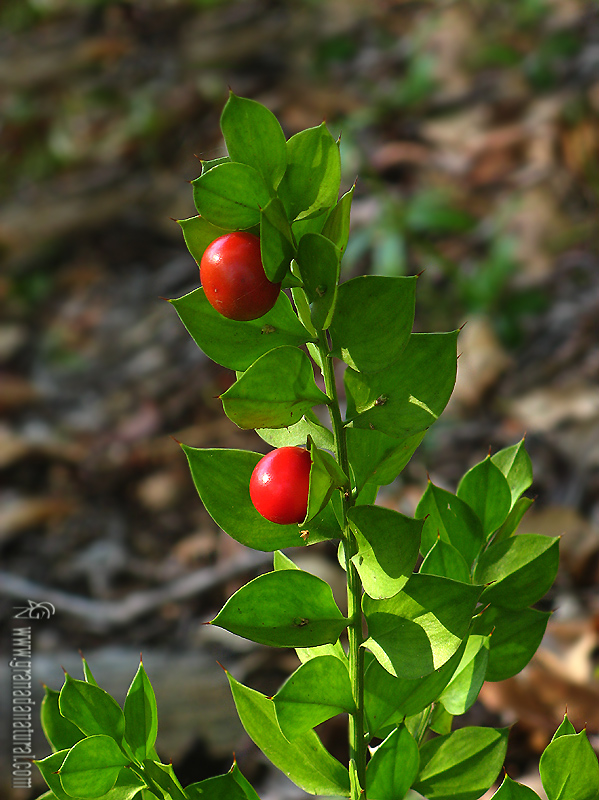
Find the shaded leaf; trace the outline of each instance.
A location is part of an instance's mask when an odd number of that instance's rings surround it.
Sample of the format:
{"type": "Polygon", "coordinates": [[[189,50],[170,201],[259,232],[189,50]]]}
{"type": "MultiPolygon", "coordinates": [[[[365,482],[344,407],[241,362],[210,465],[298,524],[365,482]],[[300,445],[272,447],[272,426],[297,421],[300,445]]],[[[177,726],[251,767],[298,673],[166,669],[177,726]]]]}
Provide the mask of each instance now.
{"type": "Polygon", "coordinates": [[[510,608],[524,608],[538,601],[550,588],[556,576],[559,562],[559,537],[550,537],[534,534],[522,534],[491,545],[481,556],[474,573],[475,581],[482,584],[492,583],[483,591],[482,601],[510,608]]]}
{"type": "Polygon", "coordinates": [[[290,138],[287,143],[287,168],[278,189],[278,193],[286,209],[289,219],[310,217],[331,206],[337,201],[341,175],[339,147],[324,124],[301,131],[290,138]]]}
{"type": "Polygon", "coordinates": [[[448,401],[454,386],[456,371],[456,350],[457,332],[450,333],[412,334],[400,358],[392,365],[383,371],[372,374],[359,373],[349,368],[345,371],[345,383],[348,396],[348,416],[355,428],[370,428],[403,439],[429,427],[437,420],[448,401]]]}
{"type": "Polygon", "coordinates": [[[357,372],[377,372],[394,363],[401,355],[409,339],[414,320],[416,277],[386,277],[369,275],[358,277],[340,284],[335,311],[331,324],[332,352],[357,372]]]}
{"type": "Polygon", "coordinates": [[[339,252],[331,241],[319,233],[306,233],[299,241],[297,253],[297,261],[305,292],[311,307],[311,319],[315,329],[324,330],[329,327],[334,312],[338,290],[339,270],[339,252]]]}
{"type": "Polygon", "coordinates": [[[425,556],[435,544],[438,537],[455,547],[464,557],[468,565],[478,556],[484,541],[482,526],[480,521],[469,505],[452,493],[434,485],[429,481],[427,488],[416,509],[415,516],[424,520],[424,525],[422,533],[422,546],[421,551],[425,556]]]}
{"type": "Polygon", "coordinates": [[[508,482],[498,467],[488,457],[470,469],[462,478],[457,490],[457,496],[468,504],[475,512],[481,521],[484,533],[487,537],[504,523],[511,509],[511,492],[508,482]]]}
{"type": "Polygon", "coordinates": [[[413,788],[431,800],[477,800],[494,782],[502,766],[507,748],[508,729],[465,727],[426,742],[420,748],[420,770],[413,788]]]}
{"type": "Polygon", "coordinates": [[[438,576],[415,574],[410,579],[402,591],[390,599],[374,600],[364,595],[363,606],[370,636],[364,644],[375,656],[381,665],[393,675],[400,677],[413,678],[421,677],[439,668],[456,652],[467,633],[481,588],[460,583],[438,576]]]}
{"type": "Polygon", "coordinates": [[[473,634],[490,635],[489,661],[485,680],[492,681],[504,680],[517,674],[526,666],[540,645],[551,613],[543,612],[529,608],[514,610],[490,606],[474,621],[473,634]]]}
{"type": "Polygon", "coordinates": [[[369,505],[360,505],[350,509],[348,516],[358,544],[358,553],[351,558],[359,574],[366,592],[371,598],[378,599],[391,597],[396,594],[404,587],[411,575],[418,556],[422,522],[381,506],[369,505]]]}

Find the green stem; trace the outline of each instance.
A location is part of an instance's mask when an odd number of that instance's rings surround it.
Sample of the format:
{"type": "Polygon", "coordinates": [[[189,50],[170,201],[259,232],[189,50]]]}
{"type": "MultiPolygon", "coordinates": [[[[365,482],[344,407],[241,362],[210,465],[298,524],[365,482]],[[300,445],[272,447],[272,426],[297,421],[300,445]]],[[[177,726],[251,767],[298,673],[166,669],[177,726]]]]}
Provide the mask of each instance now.
{"type": "MultiPolygon", "coordinates": [[[[365,800],[366,795],[359,790],[365,788],[366,748],[364,725],[364,650],[361,646],[363,641],[361,600],[362,596],[362,583],[351,558],[357,553],[357,544],[348,522],[347,514],[354,502],[349,484],[342,495],[343,533],[343,540],[347,578],[348,613],[349,671],[356,710],[349,718],[349,755],[355,766],[359,787],[352,785],[351,800],[365,800]]],[[[329,410],[334,434],[337,460],[348,478],[350,473],[346,436],[340,411],[333,362],[325,332],[319,331],[319,349],[321,357],[326,391],[330,399],[329,410]]]]}

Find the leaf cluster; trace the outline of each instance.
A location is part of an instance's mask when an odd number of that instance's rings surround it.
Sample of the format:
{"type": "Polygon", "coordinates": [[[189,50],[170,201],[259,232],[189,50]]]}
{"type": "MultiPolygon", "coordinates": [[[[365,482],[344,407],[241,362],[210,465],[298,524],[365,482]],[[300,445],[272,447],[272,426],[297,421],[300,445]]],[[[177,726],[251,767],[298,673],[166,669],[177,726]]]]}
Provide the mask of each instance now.
{"type": "MultiPolygon", "coordinates": [[[[232,230],[248,230],[259,235],[263,265],[269,279],[286,287],[269,313],[249,322],[229,321],[212,308],[201,287],[172,303],[193,339],[210,358],[236,372],[236,382],[221,396],[224,412],[239,428],[253,429],[271,446],[302,445],[310,449],[311,467],[306,516],[299,524],[276,524],[261,516],[251,502],[248,483],[262,454],[241,450],[183,447],[199,497],[218,526],[243,545],[274,553],[273,570],[250,581],[230,598],[211,623],[260,644],[295,649],[301,664],[272,699],[228,677],[235,703],[246,732],[276,766],[308,793],[375,800],[401,800],[411,788],[432,800],[474,800],[491,787],[501,769],[507,746],[508,729],[463,727],[452,730],[453,718],[472,707],[485,680],[504,680],[527,665],[540,643],[550,614],[533,608],[551,587],[558,567],[558,539],[516,532],[531,501],[523,495],[532,484],[532,467],[522,441],[482,460],[464,475],[455,494],[429,482],[413,518],[376,504],[377,490],[397,478],[449,401],[455,383],[458,333],[413,333],[417,278],[370,275],[340,282],[340,261],[347,246],[352,190],[340,197],[339,145],[322,124],[286,139],[275,116],[259,103],[231,95],[222,114],[221,125],[229,156],[205,164],[193,187],[198,216],[180,222],[187,245],[197,263],[209,242],[232,230]],[[348,575],[348,615],[342,614],[326,581],[301,569],[281,550],[338,539],[340,560],[348,575]],[[314,728],[340,713],[350,719],[350,760],[347,768],[326,750],[314,728]],[[342,369],[345,403],[340,402],[337,376],[342,369]]],[[[182,791],[170,769],[155,758],[155,702],[142,666],[122,710],[91,682],[65,681],[49,727],[68,724],[79,739],[60,743],[50,765],[38,763],[56,796],[111,797],[125,778],[163,798],[210,796],[206,782],[182,791]]],[[[233,797],[256,797],[235,769],[209,784],[233,797]]],[[[556,771],[551,750],[544,769],[549,787],[574,780],[556,771]]],[[[553,749],[581,747],[584,736],[564,730],[553,749]]],[[[499,797],[521,797],[506,778],[499,797]]]]}

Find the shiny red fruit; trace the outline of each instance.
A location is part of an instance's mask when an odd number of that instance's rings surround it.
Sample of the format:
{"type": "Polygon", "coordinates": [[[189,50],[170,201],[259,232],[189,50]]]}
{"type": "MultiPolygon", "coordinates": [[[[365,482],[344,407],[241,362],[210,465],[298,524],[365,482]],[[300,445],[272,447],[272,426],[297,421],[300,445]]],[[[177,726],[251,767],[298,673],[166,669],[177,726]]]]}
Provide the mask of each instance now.
{"type": "Polygon", "coordinates": [[[222,236],[215,240],[206,248],[200,262],[200,278],[207,299],[216,311],[226,318],[238,321],[247,321],[259,318],[269,311],[274,305],[280,292],[280,283],[271,283],[266,277],[261,260],[260,241],[257,237],[246,232],[233,232],[222,236]]]}
{"type": "Polygon", "coordinates": [[[300,447],[289,446],[279,448],[264,456],[255,467],[250,479],[249,489],[251,499],[257,511],[267,520],[280,524],[290,524],[303,522],[307,509],[311,459],[308,451],[300,447]]]}

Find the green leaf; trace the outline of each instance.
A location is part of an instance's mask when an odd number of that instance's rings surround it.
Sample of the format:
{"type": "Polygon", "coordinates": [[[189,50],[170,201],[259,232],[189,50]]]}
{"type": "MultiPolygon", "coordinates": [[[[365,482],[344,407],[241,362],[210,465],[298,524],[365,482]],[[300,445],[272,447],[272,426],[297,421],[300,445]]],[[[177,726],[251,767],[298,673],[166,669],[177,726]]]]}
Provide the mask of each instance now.
{"type": "Polygon", "coordinates": [[[322,656],[333,656],[339,659],[347,666],[347,657],[339,640],[333,644],[327,644],[315,647],[301,648],[296,648],[296,653],[299,659],[302,664],[312,659],[321,657],[322,656]]]}
{"type": "Polygon", "coordinates": [[[430,800],[477,800],[494,782],[502,766],[507,748],[508,729],[465,727],[446,735],[425,742],[420,749],[420,771],[417,780],[412,787],[430,800]]]}
{"type": "Polygon", "coordinates": [[[496,543],[513,535],[516,531],[525,513],[533,505],[534,500],[524,497],[520,497],[514,504],[508,516],[505,521],[495,534],[492,541],[496,543]]]}
{"type": "Polygon", "coordinates": [[[287,159],[285,136],[275,115],[263,105],[253,100],[239,97],[231,93],[222,113],[220,123],[229,155],[233,161],[249,165],[259,172],[267,185],[276,188],[285,172],[287,159]]]}
{"type": "Polygon", "coordinates": [[[143,766],[145,776],[158,786],[163,793],[166,800],[188,800],[180,785],[174,773],[172,764],[163,764],[152,759],[146,759],[143,766]]]}
{"type": "Polygon", "coordinates": [[[215,776],[190,785],[185,788],[185,793],[190,800],[259,800],[258,795],[240,771],[235,762],[230,771],[224,775],[215,776]]]}
{"type": "MultiPolygon", "coordinates": [[[[429,729],[434,732],[441,735],[446,735],[450,733],[452,729],[454,716],[448,711],[440,701],[436,701],[434,705],[431,717],[430,718],[429,729]]],[[[409,724],[407,720],[405,724],[409,724]]],[[[421,712],[424,714],[427,712],[421,712]]]]}
{"type": "Polygon", "coordinates": [[[470,569],[466,561],[459,551],[449,543],[444,541],[439,537],[437,541],[427,554],[420,568],[419,572],[426,574],[436,575],[467,583],[471,583],[470,569]]]}
{"type": "Polygon", "coordinates": [[[242,322],[231,320],[224,317],[213,308],[205,297],[204,289],[200,287],[183,297],[170,301],[191,336],[198,346],[209,358],[225,367],[243,372],[258,358],[273,349],[284,345],[300,346],[310,339],[310,334],[299,321],[286,295],[281,291],[273,308],[265,315],[255,320],[242,322]]]}
{"type": "Polygon", "coordinates": [[[238,590],[227,602],[211,623],[258,643],[281,647],[306,647],[336,642],[348,623],[335,603],[330,586],[326,582],[311,574],[300,570],[281,570],[260,575],[238,590]]]}
{"type": "Polygon", "coordinates": [[[491,457],[491,461],[498,467],[505,477],[510,488],[512,500],[512,507],[525,490],[529,488],[532,484],[533,479],[532,464],[529,456],[524,447],[524,438],[518,443],[510,447],[503,449],[491,457]]]}
{"type": "Polygon", "coordinates": [[[354,474],[356,486],[359,492],[367,481],[375,483],[379,486],[388,484],[394,481],[407,464],[424,437],[424,431],[402,439],[394,438],[378,431],[367,429],[348,427],[346,431],[349,458],[354,474]]]}
{"type": "Polygon", "coordinates": [[[429,481],[427,488],[416,509],[415,516],[425,520],[422,535],[422,545],[421,550],[424,555],[433,547],[438,537],[455,547],[463,556],[469,566],[478,555],[483,544],[484,538],[481,522],[468,504],[450,492],[436,486],[429,481]]]}
{"type": "Polygon", "coordinates": [[[233,230],[249,228],[260,223],[260,209],[265,207],[270,201],[268,188],[259,173],[252,167],[241,163],[227,162],[216,166],[192,181],[194,201],[198,213],[209,222],[218,227],[233,230]]]}
{"type": "Polygon", "coordinates": [[[437,699],[457,669],[466,646],[465,640],[454,655],[440,668],[421,678],[412,679],[396,678],[383,668],[371,654],[365,654],[371,659],[365,671],[365,704],[369,735],[375,736],[390,724],[396,723],[405,717],[417,714],[429,706],[437,699]]]}
{"type": "Polygon", "coordinates": [[[367,619],[370,636],[364,644],[375,656],[381,665],[393,675],[400,677],[413,678],[421,677],[439,668],[456,652],[467,633],[480,592],[482,587],[468,585],[437,576],[414,574],[402,591],[390,599],[374,600],[365,595],[363,601],[363,608],[367,619]]]}
{"type": "Polygon", "coordinates": [[[427,428],[435,422],[447,404],[455,383],[457,331],[452,333],[412,334],[400,358],[392,365],[383,371],[372,374],[360,373],[348,368],[345,373],[345,383],[348,396],[348,415],[356,428],[370,428],[403,439],[427,428]]]}
{"type": "Polygon", "coordinates": [[[443,691],[439,698],[446,710],[454,716],[463,714],[473,705],[477,698],[484,682],[489,658],[489,636],[471,635],[467,641],[466,648],[456,672],[447,686],[443,691]]]}
{"type": "Polygon", "coordinates": [[[359,574],[366,592],[371,598],[378,599],[388,598],[397,594],[405,585],[411,576],[419,551],[422,522],[403,515],[393,510],[374,505],[363,505],[350,508],[348,516],[358,544],[358,553],[351,558],[359,574]]]}
{"type": "Polygon", "coordinates": [[[301,131],[290,138],[287,143],[287,169],[278,189],[278,193],[286,209],[289,220],[301,219],[315,215],[321,210],[332,206],[337,200],[339,190],[341,173],[339,147],[324,124],[301,131]]]}
{"type": "Polygon", "coordinates": [[[81,655],[83,675],[86,682],[92,684],[97,687],[99,686],[95,678],[92,673],[88,663],[84,656],[81,655]]]}
{"type": "Polygon", "coordinates": [[[419,754],[418,745],[405,726],[401,725],[393,731],[375,751],[367,766],[366,775],[366,789],[369,800],[402,800],[405,796],[416,777],[419,769],[419,754]]]}
{"type": "Polygon", "coordinates": [[[156,740],[158,723],[157,714],[157,709],[154,691],[141,661],[129,689],[124,704],[125,730],[125,738],[132,749],[134,756],[140,761],[151,757],[156,740]]]}
{"type": "Polygon", "coordinates": [[[230,162],[231,160],[229,156],[223,156],[217,158],[208,160],[200,159],[201,167],[201,174],[204,174],[211,169],[221,164],[230,162]]]}
{"type": "Polygon", "coordinates": [[[47,739],[54,751],[61,751],[69,748],[82,739],[84,735],[79,728],[61,714],[59,708],[59,693],[44,685],[45,695],[42,701],[40,714],[42,728],[47,739]]]}
{"type": "Polygon", "coordinates": [[[59,696],[59,709],[61,714],[76,725],[85,735],[106,734],[120,744],[123,736],[125,724],[123,713],[116,701],[104,690],[93,684],[74,679],[66,673],[65,681],[59,696]]]}
{"type": "Polygon", "coordinates": [[[92,735],[75,744],[69,751],[59,771],[61,782],[65,792],[72,796],[80,798],[99,798],[109,792],[114,786],[123,767],[129,763],[129,759],[125,756],[113,738],[105,735],[92,735]]]}
{"type": "Polygon", "coordinates": [[[243,429],[288,427],[301,419],[305,411],[318,404],[328,403],[329,399],[316,385],[311,363],[307,355],[297,347],[283,346],[270,351],[256,360],[220,398],[226,415],[239,427],[243,429]]]}
{"type": "MultiPolygon", "coordinates": [[[[249,482],[253,470],[263,455],[243,450],[217,449],[197,449],[182,445],[183,450],[188,459],[193,480],[202,501],[211,517],[225,532],[240,543],[257,550],[270,551],[304,544],[297,525],[283,525],[268,521],[256,511],[249,494],[249,482]]],[[[300,529],[309,531],[309,539],[312,543],[339,536],[340,530],[329,507],[300,529]]]]}
{"type": "Polygon", "coordinates": [[[311,306],[311,320],[316,329],[323,330],[328,328],[334,313],[338,287],[340,258],[339,252],[331,241],[319,233],[306,233],[299,242],[297,254],[297,262],[307,298],[311,306]]]}
{"type": "Polygon", "coordinates": [[[574,727],[570,721],[566,713],[563,719],[558,728],[552,737],[552,741],[565,735],[575,735],[576,731],[574,727]]]}
{"type": "Polygon", "coordinates": [[[310,442],[310,454],[312,461],[310,472],[308,503],[305,521],[308,521],[316,516],[324,509],[335,490],[345,487],[349,488],[349,481],[333,456],[325,450],[318,449],[314,444],[310,442]]]}
{"type": "Polygon", "coordinates": [[[481,601],[513,609],[524,608],[538,601],[550,588],[556,576],[559,563],[559,537],[551,537],[535,534],[521,534],[491,545],[481,556],[474,573],[474,580],[481,584],[490,584],[482,594],[481,601]]]}
{"type": "Polygon", "coordinates": [[[470,469],[462,478],[457,489],[457,496],[468,504],[475,512],[481,521],[484,533],[487,537],[504,523],[511,509],[511,492],[508,482],[498,467],[488,457],[470,469]]]}
{"type": "Polygon", "coordinates": [[[474,622],[473,633],[487,635],[491,634],[489,660],[486,677],[487,682],[504,680],[520,672],[528,663],[540,645],[551,613],[528,608],[515,610],[490,606],[474,622]]]}
{"type": "Polygon", "coordinates": [[[68,800],[68,796],[63,789],[58,772],[62,765],[70,749],[63,749],[41,760],[34,761],[47,785],[58,800],[68,800]]]}
{"type": "Polygon", "coordinates": [[[266,442],[276,448],[284,446],[305,446],[309,436],[317,447],[329,450],[334,450],[334,438],[331,430],[325,427],[311,410],[306,410],[301,420],[288,428],[270,429],[256,429],[256,433],[266,442]]]}
{"type": "Polygon", "coordinates": [[[351,205],[355,188],[355,184],[351,189],[342,196],[326,217],[326,221],[320,232],[329,239],[330,239],[341,254],[345,252],[348,242],[350,227],[350,217],[351,205]]]}
{"type": "Polygon", "coordinates": [[[261,210],[260,223],[260,233],[261,255],[262,264],[267,278],[274,283],[280,283],[289,271],[291,262],[295,255],[295,248],[293,242],[291,229],[281,202],[278,198],[274,198],[261,210]]]}
{"type": "Polygon", "coordinates": [[[514,781],[506,774],[500,788],[493,795],[492,800],[540,800],[538,794],[528,787],[514,781]]]}
{"type": "Polygon", "coordinates": [[[347,665],[340,659],[332,655],[324,655],[312,659],[301,665],[287,680],[273,698],[278,724],[285,737],[291,741],[328,719],[344,712],[352,713],[356,710],[347,665]]]}
{"type": "Polygon", "coordinates": [[[387,277],[370,275],[357,277],[340,285],[334,314],[330,328],[334,354],[358,372],[377,372],[391,365],[400,357],[408,342],[414,322],[416,277],[387,277]]]}
{"type": "Polygon", "coordinates": [[[279,550],[276,550],[273,555],[273,569],[276,571],[293,569],[291,570],[299,570],[300,568],[289,558],[283,553],[279,550]]]}
{"type": "Polygon", "coordinates": [[[273,702],[260,693],[246,687],[227,674],[237,711],[243,726],[250,737],[271,762],[296,784],[309,793],[319,795],[349,797],[349,780],[348,771],[326,751],[317,735],[312,730],[290,743],[283,735],[278,725],[273,702]]]}
{"type": "Polygon", "coordinates": [[[539,769],[543,786],[547,794],[548,800],[594,800],[599,792],[599,765],[595,754],[589,742],[585,730],[578,734],[565,735],[553,740],[544,751],[540,758],[539,769]]]}
{"type": "Polygon", "coordinates": [[[209,222],[200,215],[177,221],[182,230],[185,243],[190,253],[198,265],[199,265],[204,252],[208,245],[218,238],[232,231],[232,229],[218,227],[209,222]]]}
{"type": "MultiPolygon", "coordinates": [[[[58,773],[69,751],[65,749],[50,756],[40,761],[35,761],[45,781],[52,791],[50,796],[43,795],[44,800],[79,800],[65,792],[58,773]]],[[[114,786],[111,790],[102,796],[102,800],[133,800],[146,785],[135,773],[128,769],[124,769],[120,773],[114,786]]]]}

